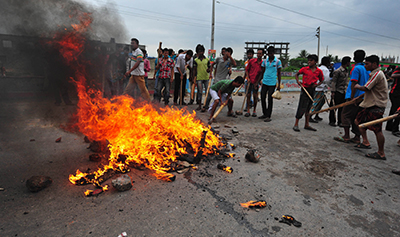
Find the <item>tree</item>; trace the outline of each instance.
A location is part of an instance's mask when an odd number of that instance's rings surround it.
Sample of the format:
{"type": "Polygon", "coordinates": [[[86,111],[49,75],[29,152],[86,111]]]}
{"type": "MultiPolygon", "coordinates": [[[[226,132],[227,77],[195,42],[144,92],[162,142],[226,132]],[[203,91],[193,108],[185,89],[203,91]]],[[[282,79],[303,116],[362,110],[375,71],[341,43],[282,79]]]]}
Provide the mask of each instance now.
{"type": "Polygon", "coordinates": [[[307,65],[308,60],[306,59],[308,58],[304,58],[298,57],[299,58],[290,59],[289,62],[289,66],[299,69],[307,65]]]}
{"type": "Polygon", "coordinates": [[[326,56],[330,58],[330,62],[335,62],[333,63],[341,62],[341,61],[337,55],[333,57],[333,55],[331,54],[329,54],[326,56]]]}
{"type": "Polygon", "coordinates": [[[280,62],[281,60],[282,66],[282,67],[286,67],[289,61],[289,54],[284,54],[280,57],[279,58],[280,62]]]}
{"type": "Polygon", "coordinates": [[[306,59],[309,55],[309,53],[305,50],[301,50],[298,56],[298,58],[305,58],[306,59]]]}

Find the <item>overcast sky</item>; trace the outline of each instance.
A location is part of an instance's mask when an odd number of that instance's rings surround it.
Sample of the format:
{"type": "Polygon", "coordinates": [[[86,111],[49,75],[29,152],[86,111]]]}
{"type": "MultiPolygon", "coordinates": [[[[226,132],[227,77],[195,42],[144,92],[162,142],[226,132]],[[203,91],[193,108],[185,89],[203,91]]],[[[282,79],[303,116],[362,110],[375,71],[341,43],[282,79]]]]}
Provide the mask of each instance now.
{"type": "MultiPolygon", "coordinates": [[[[318,40],[315,36],[317,27],[321,27],[320,57],[325,56],[326,53],[341,56],[352,55],[355,49],[364,49],[368,55],[375,54],[379,56],[400,56],[400,21],[397,8],[399,4],[397,0],[306,0],[220,0],[215,3],[215,48],[218,52],[223,47],[232,47],[234,51],[233,57],[242,60],[246,41],[263,41],[290,42],[290,48],[289,53],[291,58],[296,57],[301,50],[305,49],[310,53],[317,53],[318,40]]],[[[146,45],[150,56],[155,56],[159,41],[163,41],[163,47],[173,48],[176,52],[180,48],[193,50],[198,43],[203,44],[206,49],[210,49],[211,35],[212,0],[171,0],[165,1],[147,0],[143,1],[135,0],[117,0],[113,1],[99,0],[84,0],[94,6],[102,6],[106,5],[118,12],[126,28],[128,38],[124,40],[129,44],[129,38],[134,37],[138,38],[141,44],[146,45]]]]}

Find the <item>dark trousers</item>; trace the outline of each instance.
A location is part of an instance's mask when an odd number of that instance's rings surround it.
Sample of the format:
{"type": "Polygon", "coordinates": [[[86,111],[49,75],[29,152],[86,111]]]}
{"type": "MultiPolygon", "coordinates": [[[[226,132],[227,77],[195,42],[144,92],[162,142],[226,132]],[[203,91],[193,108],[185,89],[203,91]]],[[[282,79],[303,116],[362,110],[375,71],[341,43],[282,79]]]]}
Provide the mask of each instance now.
{"type": "Polygon", "coordinates": [[[268,86],[263,84],[262,86],[261,93],[261,99],[263,115],[269,118],[271,117],[273,105],[273,101],[272,94],[274,93],[276,86],[268,86]],[[268,94],[268,106],[267,108],[266,98],[268,94]]]}
{"type": "Polygon", "coordinates": [[[162,93],[161,92],[163,88],[165,88],[164,91],[163,96],[164,94],[164,101],[165,105],[168,105],[169,103],[170,90],[170,86],[171,82],[170,83],[170,78],[166,78],[160,79],[159,77],[157,85],[157,92],[153,98],[159,102],[161,101],[161,97],[162,93]]]}
{"type": "MultiPolygon", "coordinates": [[[[337,92],[336,91],[333,99],[332,101],[332,97],[329,105],[330,107],[334,106],[333,102],[333,100],[336,106],[345,102],[345,94],[343,93],[337,92]]],[[[331,110],[329,114],[329,123],[336,123],[336,118],[335,114],[336,114],[335,110],[331,110]]],[[[337,110],[337,122],[339,126],[342,122],[341,121],[343,107],[338,109],[337,110]]]]}
{"type": "MultiPolygon", "coordinates": [[[[302,88],[301,90],[298,107],[297,109],[296,116],[295,114],[296,119],[301,119],[303,115],[307,112],[309,112],[313,103],[306,93],[302,88]]],[[[315,90],[316,89],[311,87],[309,88],[305,88],[312,98],[314,97],[315,90]]]]}
{"type": "Polygon", "coordinates": [[[182,105],[184,102],[184,98],[186,90],[186,83],[187,77],[186,79],[186,74],[183,75],[183,79],[181,83],[180,74],[181,73],[175,73],[175,80],[174,93],[174,97],[173,99],[174,103],[177,103],[178,99],[180,96],[180,87],[182,82],[182,105]]]}
{"type": "MultiPolygon", "coordinates": [[[[389,97],[392,105],[389,114],[389,116],[394,114],[400,106],[400,96],[396,96],[391,94],[389,94],[389,97]]],[[[400,118],[398,117],[395,119],[394,119],[387,121],[386,126],[386,130],[390,131],[395,132],[399,131],[399,126],[400,118]]]]}

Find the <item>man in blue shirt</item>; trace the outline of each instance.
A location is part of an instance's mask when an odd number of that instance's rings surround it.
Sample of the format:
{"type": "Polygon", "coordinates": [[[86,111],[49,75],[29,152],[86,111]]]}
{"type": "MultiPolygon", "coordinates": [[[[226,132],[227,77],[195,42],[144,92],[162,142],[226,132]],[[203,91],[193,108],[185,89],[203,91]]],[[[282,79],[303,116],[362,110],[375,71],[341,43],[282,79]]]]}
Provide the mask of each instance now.
{"type": "Polygon", "coordinates": [[[271,45],[267,50],[268,58],[262,62],[261,67],[261,73],[259,82],[262,76],[262,80],[261,99],[263,115],[258,118],[261,119],[265,119],[264,122],[270,122],[271,120],[272,109],[273,105],[273,101],[272,94],[274,93],[275,89],[280,90],[281,76],[281,69],[282,65],[280,60],[275,57],[274,54],[275,48],[271,45]],[[268,93],[268,108],[266,102],[266,97],[268,93]]]}
{"type": "MultiPolygon", "coordinates": [[[[369,74],[370,72],[365,69],[363,62],[366,54],[364,50],[356,50],[354,53],[354,59],[355,63],[354,67],[351,72],[350,81],[347,88],[345,98],[347,102],[363,94],[365,92],[354,88],[357,83],[361,86],[365,85],[369,78],[369,74]]],[[[342,126],[345,132],[344,136],[334,137],[335,140],[347,143],[350,142],[359,143],[361,134],[357,126],[354,122],[356,117],[359,110],[359,105],[362,101],[362,99],[359,99],[354,103],[344,107],[342,113],[342,126]],[[352,132],[356,135],[350,140],[350,126],[352,127],[352,132]]]]}

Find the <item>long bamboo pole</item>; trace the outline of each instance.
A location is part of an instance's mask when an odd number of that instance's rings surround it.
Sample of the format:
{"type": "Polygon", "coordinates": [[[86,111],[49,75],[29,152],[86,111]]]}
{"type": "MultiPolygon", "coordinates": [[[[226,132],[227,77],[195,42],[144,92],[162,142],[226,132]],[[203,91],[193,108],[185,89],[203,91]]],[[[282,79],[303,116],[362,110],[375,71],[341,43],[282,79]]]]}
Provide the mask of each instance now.
{"type": "Polygon", "coordinates": [[[393,115],[383,118],[382,118],[368,122],[364,123],[359,125],[360,128],[363,128],[377,124],[382,123],[389,120],[394,119],[395,119],[395,118],[400,116],[400,114],[393,114],[393,115]]]}
{"type": "Polygon", "coordinates": [[[312,115],[320,113],[325,112],[339,108],[344,107],[348,105],[356,103],[365,96],[364,95],[364,94],[361,95],[355,98],[355,100],[351,100],[338,105],[337,105],[321,110],[310,113],[310,115],[312,115]]]}

